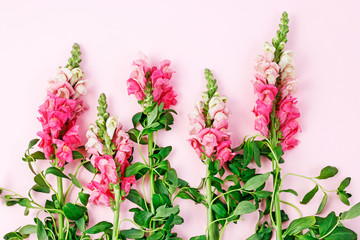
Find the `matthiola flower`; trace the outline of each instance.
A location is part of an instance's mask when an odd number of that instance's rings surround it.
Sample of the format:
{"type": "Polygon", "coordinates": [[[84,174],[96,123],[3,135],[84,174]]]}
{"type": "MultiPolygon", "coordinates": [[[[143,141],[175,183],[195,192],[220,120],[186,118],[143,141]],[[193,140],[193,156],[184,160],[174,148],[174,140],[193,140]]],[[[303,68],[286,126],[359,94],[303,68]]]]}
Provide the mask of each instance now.
{"type": "Polygon", "coordinates": [[[160,63],[158,67],[154,66],[150,66],[146,57],[142,55],[142,58],[133,62],[135,68],[127,82],[128,90],[128,95],[134,94],[137,99],[141,101],[148,101],[151,99],[159,104],[162,103],[164,104],[164,109],[168,109],[171,106],[176,104],[177,102],[176,98],[177,94],[173,89],[171,82],[170,82],[173,72],[169,66],[171,62],[169,60],[165,60],[160,63]]]}
{"type": "Polygon", "coordinates": [[[231,142],[229,133],[227,132],[228,124],[228,117],[230,113],[229,109],[226,106],[226,97],[220,97],[218,92],[215,92],[211,89],[217,89],[216,81],[212,79],[211,71],[205,69],[206,76],[210,76],[208,79],[209,82],[207,86],[209,91],[202,93],[202,102],[198,105],[201,107],[196,107],[194,111],[189,116],[191,128],[190,132],[191,138],[189,141],[191,145],[200,158],[204,159],[205,157],[220,161],[220,167],[222,167],[224,163],[231,160],[235,155],[230,148],[231,142]]]}
{"type": "Polygon", "coordinates": [[[280,141],[283,151],[294,148],[299,142],[293,137],[297,132],[301,130],[297,121],[300,116],[298,108],[296,107],[297,99],[292,96],[295,88],[294,85],[296,81],[294,77],[294,63],[293,59],[294,55],[293,51],[285,51],[282,53],[280,58],[274,56],[275,48],[267,43],[266,42],[263,54],[257,58],[255,66],[256,73],[255,74],[254,89],[257,96],[256,105],[253,110],[255,117],[255,129],[257,130],[266,137],[276,137],[278,141],[280,141]],[[268,136],[271,132],[270,127],[277,127],[276,131],[280,133],[275,136],[268,136]],[[270,116],[273,111],[275,112],[276,119],[272,120],[270,116]],[[271,126],[271,121],[279,122],[271,126]],[[275,105],[275,110],[273,109],[275,105]]]}

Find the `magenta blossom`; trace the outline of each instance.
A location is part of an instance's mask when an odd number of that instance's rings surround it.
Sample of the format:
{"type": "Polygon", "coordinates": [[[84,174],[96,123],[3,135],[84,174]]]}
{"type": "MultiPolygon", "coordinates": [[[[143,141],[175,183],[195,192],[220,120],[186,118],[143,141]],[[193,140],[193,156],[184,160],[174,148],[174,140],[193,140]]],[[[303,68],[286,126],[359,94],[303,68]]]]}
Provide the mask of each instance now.
{"type": "Polygon", "coordinates": [[[114,196],[109,189],[108,185],[106,184],[101,184],[95,181],[90,182],[92,183],[87,184],[88,189],[92,191],[88,202],[93,203],[96,205],[103,204],[103,205],[110,206],[112,201],[114,200],[114,196]]]}
{"type": "Polygon", "coordinates": [[[164,103],[164,109],[168,109],[171,106],[177,103],[176,97],[177,95],[172,86],[170,82],[173,72],[169,67],[171,62],[169,60],[165,60],[160,63],[158,67],[150,66],[145,55],[143,58],[133,62],[135,69],[131,74],[129,79],[127,80],[128,92],[129,95],[134,94],[137,99],[142,101],[150,97],[156,102],[160,105],[160,103],[164,103]]]}

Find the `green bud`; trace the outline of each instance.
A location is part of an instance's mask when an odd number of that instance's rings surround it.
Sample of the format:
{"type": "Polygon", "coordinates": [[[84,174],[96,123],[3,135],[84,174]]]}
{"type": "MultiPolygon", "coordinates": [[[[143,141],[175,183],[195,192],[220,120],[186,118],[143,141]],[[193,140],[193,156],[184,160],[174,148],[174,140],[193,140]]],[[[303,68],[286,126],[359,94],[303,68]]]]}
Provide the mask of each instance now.
{"type": "Polygon", "coordinates": [[[82,59],[80,58],[81,54],[80,48],[78,44],[74,42],[71,53],[72,55],[70,59],[68,60],[68,64],[65,66],[71,70],[75,68],[78,68],[80,63],[81,63],[82,59]]]}

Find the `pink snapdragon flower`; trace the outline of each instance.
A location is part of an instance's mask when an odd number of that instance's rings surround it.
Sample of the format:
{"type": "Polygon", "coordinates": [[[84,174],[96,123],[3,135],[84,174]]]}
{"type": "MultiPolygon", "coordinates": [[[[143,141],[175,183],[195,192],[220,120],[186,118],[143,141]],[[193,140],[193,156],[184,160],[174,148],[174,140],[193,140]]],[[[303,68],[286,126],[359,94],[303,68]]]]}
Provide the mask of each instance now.
{"type": "Polygon", "coordinates": [[[90,194],[89,202],[94,204],[97,205],[101,204],[102,205],[110,206],[112,201],[114,201],[114,195],[110,190],[107,184],[101,184],[95,181],[91,181],[91,183],[87,184],[88,189],[92,191],[91,196],[90,194]]]}
{"type": "Polygon", "coordinates": [[[269,136],[270,122],[270,115],[273,110],[274,103],[276,107],[276,117],[279,119],[280,125],[278,130],[281,134],[280,140],[283,151],[294,148],[299,143],[293,136],[299,131],[301,131],[300,127],[296,119],[300,117],[299,109],[296,107],[297,99],[291,96],[294,91],[294,84],[296,80],[294,77],[294,64],[293,59],[294,53],[291,51],[286,51],[282,54],[278,64],[274,62],[274,54],[275,50],[270,44],[266,43],[264,53],[257,58],[255,66],[256,73],[255,74],[254,89],[257,96],[256,105],[253,110],[255,117],[255,129],[259,131],[263,136],[267,137],[269,136]]]}
{"type": "Polygon", "coordinates": [[[92,201],[96,204],[102,203],[109,206],[113,204],[113,200],[114,192],[114,185],[119,185],[122,190],[122,199],[124,199],[129,192],[131,187],[135,182],[135,176],[125,178],[125,169],[130,166],[129,160],[133,151],[129,136],[122,128],[122,125],[119,121],[118,117],[111,116],[103,123],[106,130],[101,133],[108,135],[106,136],[111,139],[111,156],[106,152],[109,146],[105,145],[104,138],[99,137],[99,127],[93,124],[90,124],[87,134],[88,141],[85,146],[85,148],[91,155],[90,160],[92,164],[99,172],[101,176],[100,184],[95,182],[95,186],[91,185],[92,189],[91,198],[96,200],[92,201]],[[114,145],[117,148],[114,150],[114,145]]]}
{"type": "Polygon", "coordinates": [[[233,153],[230,147],[231,143],[230,136],[228,132],[228,119],[230,112],[226,105],[226,97],[219,97],[219,93],[215,92],[210,98],[207,92],[203,92],[202,95],[202,100],[199,105],[199,107],[195,107],[194,111],[189,114],[189,119],[191,128],[190,131],[191,138],[189,140],[191,146],[199,157],[204,160],[204,157],[211,158],[214,160],[220,160],[220,169],[224,164],[224,163],[229,161],[234,157],[235,153],[233,153]],[[208,105],[208,111],[205,110],[205,105],[208,105]]]}
{"type": "Polygon", "coordinates": [[[95,167],[100,171],[102,179],[103,182],[107,184],[111,183],[115,184],[118,182],[118,178],[117,174],[116,167],[114,159],[110,156],[108,155],[104,155],[106,156],[97,156],[92,162],[94,166],[95,167]]]}
{"type": "Polygon", "coordinates": [[[177,103],[176,99],[177,95],[172,86],[170,82],[173,72],[169,66],[171,62],[169,60],[165,60],[160,63],[158,67],[154,66],[150,66],[146,57],[142,55],[142,58],[133,62],[133,64],[135,67],[134,71],[130,75],[130,77],[127,81],[128,91],[128,95],[134,94],[137,99],[141,101],[145,100],[148,97],[152,96],[154,101],[158,103],[158,104],[163,103],[164,105],[164,109],[168,109],[171,106],[177,103]]]}
{"type": "Polygon", "coordinates": [[[73,160],[72,155],[72,151],[80,144],[79,127],[76,123],[77,117],[84,111],[86,107],[83,102],[79,97],[86,94],[86,86],[87,80],[83,79],[84,75],[80,68],[68,69],[70,68],[60,68],[56,76],[49,81],[48,93],[44,103],[39,108],[40,117],[38,119],[41,124],[43,129],[36,134],[42,139],[40,140],[39,147],[43,149],[46,158],[54,161],[54,157],[58,158],[58,166],[63,167],[66,162],[70,162],[73,160]]]}
{"type": "Polygon", "coordinates": [[[63,167],[65,164],[65,162],[69,163],[73,161],[72,150],[73,150],[71,145],[69,145],[65,142],[61,140],[57,139],[53,139],[53,143],[56,144],[57,149],[56,156],[58,160],[58,165],[59,167],[63,167]]]}
{"type": "Polygon", "coordinates": [[[124,197],[125,195],[126,197],[129,193],[132,185],[136,183],[135,182],[136,180],[134,175],[132,176],[123,178],[122,182],[121,183],[121,190],[123,190],[124,191],[124,196],[122,197],[122,201],[123,200],[126,198],[124,197]]]}

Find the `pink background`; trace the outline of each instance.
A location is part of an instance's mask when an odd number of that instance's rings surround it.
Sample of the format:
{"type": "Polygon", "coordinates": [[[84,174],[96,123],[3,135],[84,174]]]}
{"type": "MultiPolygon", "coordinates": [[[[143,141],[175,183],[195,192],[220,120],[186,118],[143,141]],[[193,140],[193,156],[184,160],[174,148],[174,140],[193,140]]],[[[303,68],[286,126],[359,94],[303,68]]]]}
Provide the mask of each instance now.
{"type": "MultiPolygon", "coordinates": [[[[73,41],[80,44],[84,59],[82,65],[89,81],[88,94],[85,99],[90,108],[80,119],[83,142],[88,124],[95,121],[97,100],[101,92],[107,93],[110,113],[118,115],[126,128],[131,128],[131,116],[141,109],[133,96],[127,96],[126,82],[132,69],[131,62],[136,58],[139,49],[148,55],[153,64],[167,57],[176,71],[172,81],[178,94],[178,104],[175,108],[178,113],[173,131],[159,134],[160,145],[172,145],[174,149],[170,156],[173,167],[177,169],[179,176],[196,186],[205,173],[204,167],[186,141],[188,125],[187,115],[200,99],[200,94],[205,88],[203,68],[210,68],[218,80],[220,93],[229,97],[228,103],[232,113],[230,120],[230,130],[233,134],[233,146],[238,145],[246,134],[254,133],[253,126],[254,117],[251,111],[255,101],[251,81],[254,73],[253,66],[256,55],[261,52],[264,41],[270,41],[276,32],[282,11],[287,10],[290,18],[290,31],[286,48],[296,52],[295,64],[299,82],[297,95],[302,116],[300,122],[303,132],[298,136],[302,143],[295,149],[286,153],[283,173],[292,172],[316,177],[323,166],[330,165],[338,167],[339,173],[335,180],[324,181],[327,189],[335,189],[340,181],[349,175],[353,181],[348,189],[354,196],[350,199],[352,204],[360,202],[360,190],[359,157],[360,131],[359,124],[360,110],[359,92],[360,18],[358,1],[270,1],[226,1],[171,1],[101,1],[60,1],[56,4],[52,1],[0,1],[0,24],[1,112],[1,153],[0,186],[15,190],[24,195],[33,184],[33,176],[21,158],[29,140],[35,138],[40,127],[37,110],[46,95],[47,80],[54,75],[58,66],[66,64],[73,41]]],[[[178,200],[185,223],[176,229],[180,237],[188,240],[191,236],[203,234],[206,226],[205,208],[184,200],[178,200]]],[[[19,206],[9,208],[0,200],[0,236],[18,227],[32,222],[34,211],[27,217],[23,217],[23,208],[19,206]]],[[[314,187],[310,182],[290,177],[284,187],[294,187],[301,193],[299,199],[285,194],[281,197],[301,207],[304,216],[315,212],[321,199],[321,193],[308,206],[300,206],[299,201],[305,192],[314,187]]],[[[251,214],[236,225],[229,224],[223,239],[244,239],[252,234],[258,214],[251,214]]],[[[92,223],[104,220],[112,221],[112,212],[109,208],[90,206],[92,223]]],[[[335,196],[331,195],[325,212],[348,210],[335,196]]],[[[344,223],[360,235],[359,218],[344,223]]],[[[122,207],[121,217],[133,217],[127,211],[134,204],[124,203],[122,207]]],[[[285,207],[292,218],[297,217],[296,211],[285,207]]],[[[263,171],[269,171],[270,165],[265,161],[263,171]]],[[[131,225],[123,224],[121,228],[131,225]]]]}

